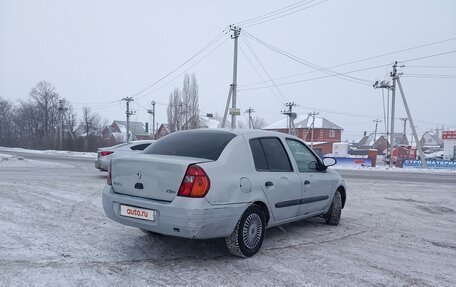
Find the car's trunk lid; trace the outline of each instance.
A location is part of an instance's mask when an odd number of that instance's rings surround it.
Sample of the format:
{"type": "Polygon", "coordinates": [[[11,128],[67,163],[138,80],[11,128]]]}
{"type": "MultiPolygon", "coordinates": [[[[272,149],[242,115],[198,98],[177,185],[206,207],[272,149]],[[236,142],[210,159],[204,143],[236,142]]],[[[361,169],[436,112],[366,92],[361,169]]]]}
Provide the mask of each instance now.
{"type": "Polygon", "coordinates": [[[174,156],[169,156],[145,154],[136,156],[126,157],[113,159],[111,172],[112,176],[112,187],[114,192],[124,194],[170,202],[176,197],[180,186],[188,166],[192,164],[210,161],[205,159],[194,158],[174,156]]]}

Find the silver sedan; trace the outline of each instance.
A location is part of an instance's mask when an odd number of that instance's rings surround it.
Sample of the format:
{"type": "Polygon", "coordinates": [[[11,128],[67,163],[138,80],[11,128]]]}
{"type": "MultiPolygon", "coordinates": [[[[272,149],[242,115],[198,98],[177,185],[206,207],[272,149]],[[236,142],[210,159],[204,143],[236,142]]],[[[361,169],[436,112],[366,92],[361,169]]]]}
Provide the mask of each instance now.
{"type": "Polygon", "coordinates": [[[335,158],[320,158],[299,138],[281,133],[258,130],[238,130],[202,129],[173,133],[166,136],[137,156],[113,159],[102,197],[104,210],[107,216],[116,222],[154,232],[178,237],[203,239],[224,237],[229,251],[235,255],[242,257],[250,257],[257,253],[262,245],[266,228],[311,217],[320,216],[330,225],[338,225],[346,199],[346,189],[344,181],[338,173],[327,167],[336,163],[335,158]]]}

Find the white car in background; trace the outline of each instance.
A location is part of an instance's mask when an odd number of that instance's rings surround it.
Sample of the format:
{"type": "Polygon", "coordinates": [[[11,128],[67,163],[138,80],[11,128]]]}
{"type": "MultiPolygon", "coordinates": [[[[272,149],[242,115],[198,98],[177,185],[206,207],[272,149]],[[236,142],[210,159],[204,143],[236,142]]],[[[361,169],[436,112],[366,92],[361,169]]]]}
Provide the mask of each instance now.
{"type": "Polygon", "coordinates": [[[97,158],[95,161],[95,167],[102,171],[108,171],[111,159],[122,156],[134,155],[142,151],[150,145],[156,141],[154,140],[138,140],[140,141],[135,141],[128,143],[124,143],[109,147],[101,148],[97,149],[97,158]]]}

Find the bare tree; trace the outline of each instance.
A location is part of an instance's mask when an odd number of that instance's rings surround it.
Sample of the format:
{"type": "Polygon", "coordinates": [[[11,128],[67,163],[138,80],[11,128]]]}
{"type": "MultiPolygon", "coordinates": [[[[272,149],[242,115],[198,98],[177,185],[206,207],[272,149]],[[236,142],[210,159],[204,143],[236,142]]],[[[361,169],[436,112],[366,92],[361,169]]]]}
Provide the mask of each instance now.
{"type": "MultiPolygon", "coordinates": [[[[253,129],[262,129],[266,124],[264,119],[253,115],[251,125],[253,129]]],[[[237,124],[238,128],[242,129],[246,129],[249,127],[248,123],[249,119],[247,119],[247,124],[245,121],[241,120],[239,120],[237,124]]]]}
{"type": "Polygon", "coordinates": [[[187,103],[190,122],[188,124],[188,128],[193,129],[193,128],[197,128],[199,124],[199,116],[200,112],[199,107],[199,94],[198,96],[199,88],[195,74],[192,74],[190,87],[189,92],[190,90],[190,96],[187,103]]]}
{"type": "Polygon", "coordinates": [[[182,119],[182,115],[180,109],[181,105],[180,104],[181,100],[180,93],[178,88],[175,88],[173,92],[170,94],[169,99],[169,103],[167,109],[168,123],[170,131],[170,132],[174,132],[180,130],[182,119]]]}
{"type": "Polygon", "coordinates": [[[259,117],[255,116],[252,119],[252,127],[255,129],[261,129],[266,126],[266,122],[265,122],[264,118],[259,117]]]}
{"type": "Polygon", "coordinates": [[[199,100],[198,93],[199,89],[196,77],[193,73],[191,77],[187,74],[185,74],[182,91],[177,88],[171,93],[167,110],[168,114],[168,122],[171,132],[179,130],[183,128],[188,129],[192,129],[198,127],[199,121],[199,100]]]}
{"type": "Polygon", "coordinates": [[[100,117],[95,113],[93,113],[89,107],[86,106],[82,108],[82,119],[81,124],[84,130],[85,134],[85,150],[88,151],[89,149],[89,143],[91,135],[91,131],[92,131],[97,129],[100,121],[100,117]]]}
{"type": "Polygon", "coordinates": [[[13,120],[15,127],[15,131],[16,135],[19,140],[19,146],[28,148],[37,147],[41,147],[43,143],[42,143],[41,139],[43,135],[41,125],[40,117],[38,109],[33,103],[29,102],[21,102],[15,112],[15,117],[14,115],[13,120]]]}
{"type": "Polygon", "coordinates": [[[7,145],[11,144],[14,132],[13,129],[13,123],[12,121],[14,113],[14,108],[11,102],[7,101],[0,97],[0,140],[1,144],[7,144],[7,145]]]}
{"type": "Polygon", "coordinates": [[[40,122],[40,126],[43,130],[43,135],[45,140],[45,144],[49,144],[49,134],[51,130],[55,130],[57,125],[58,117],[58,104],[59,96],[54,87],[51,83],[45,81],[41,81],[31,90],[30,95],[33,103],[36,104],[39,115],[40,122]]]}

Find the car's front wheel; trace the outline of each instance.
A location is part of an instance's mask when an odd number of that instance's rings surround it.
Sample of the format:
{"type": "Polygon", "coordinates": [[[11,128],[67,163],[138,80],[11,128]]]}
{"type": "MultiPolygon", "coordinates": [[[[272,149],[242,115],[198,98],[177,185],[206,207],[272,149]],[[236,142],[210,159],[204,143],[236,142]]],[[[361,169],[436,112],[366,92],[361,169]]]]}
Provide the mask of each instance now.
{"type": "Polygon", "coordinates": [[[246,210],[238,222],[232,234],[225,239],[228,250],[234,255],[245,258],[255,255],[260,249],[264,240],[265,228],[265,223],[266,221],[264,213],[261,208],[256,205],[252,205],[246,209],[246,210]]]}
{"type": "Polygon", "coordinates": [[[338,225],[340,221],[342,206],[342,198],[340,192],[337,190],[334,195],[332,203],[328,212],[323,216],[327,224],[332,225],[338,225]]]}

